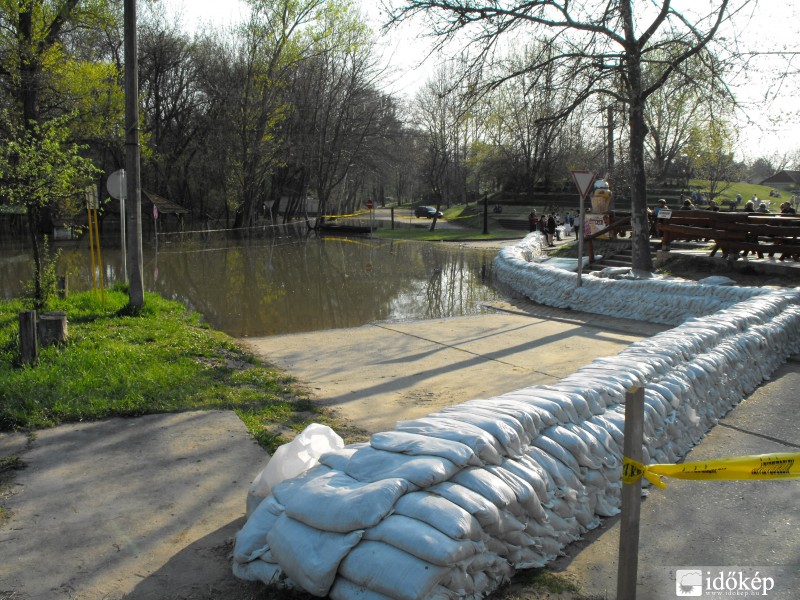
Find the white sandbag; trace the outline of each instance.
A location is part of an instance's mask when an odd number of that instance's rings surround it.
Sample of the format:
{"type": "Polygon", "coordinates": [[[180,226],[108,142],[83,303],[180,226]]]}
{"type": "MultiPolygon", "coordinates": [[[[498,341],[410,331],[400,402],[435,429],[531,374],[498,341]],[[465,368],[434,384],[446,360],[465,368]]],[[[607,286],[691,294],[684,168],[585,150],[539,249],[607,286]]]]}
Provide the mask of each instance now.
{"type": "Polygon", "coordinates": [[[348,462],[352,456],[358,449],[355,445],[348,445],[347,447],[330,451],[322,454],[319,459],[320,464],[324,465],[332,469],[340,471],[344,471],[348,462]]]}
{"type": "Polygon", "coordinates": [[[442,439],[454,440],[464,444],[472,449],[482,462],[490,464],[499,464],[502,458],[501,454],[503,447],[491,434],[476,426],[442,417],[436,418],[426,417],[410,421],[399,421],[396,425],[396,430],[416,433],[442,439]]]}
{"type": "MultiPolygon", "coordinates": [[[[284,505],[287,515],[312,527],[326,531],[343,533],[374,526],[390,512],[397,499],[407,492],[409,488],[408,481],[400,478],[389,478],[367,483],[358,481],[339,471],[330,471],[317,477],[309,478],[295,488],[292,494],[286,498],[284,505]]],[[[281,493],[278,487],[275,493],[281,493]]]]}
{"type": "Polygon", "coordinates": [[[505,459],[501,466],[505,469],[513,473],[527,482],[533,487],[537,497],[540,502],[545,503],[551,492],[554,491],[554,484],[552,491],[548,486],[552,480],[548,478],[545,472],[540,466],[524,460],[526,456],[519,459],[505,459]]]}
{"type": "Polygon", "coordinates": [[[268,496],[259,505],[248,519],[243,528],[236,534],[233,552],[233,560],[242,564],[259,558],[270,549],[266,538],[267,534],[279,517],[284,512],[284,508],[272,496],[268,496]]]}
{"type": "Polygon", "coordinates": [[[511,488],[504,482],[496,476],[483,469],[470,468],[466,468],[455,475],[450,481],[459,484],[479,494],[492,502],[500,509],[511,507],[512,504],[516,504],[516,496],[511,488]]]}
{"type": "Polygon", "coordinates": [[[329,427],[321,424],[313,423],[308,426],[290,442],[279,447],[252,483],[247,493],[257,498],[265,498],[276,485],[286,479],[295,477],[316,465],[320,456],[324,453],[344,446],[343,439],[329,427]]]}
{"type": "Polygon", "coordinates": [[[558,460],[564,465],[575,473],[580,473],[580,466],[574,455],[560,443],[549,436],[543,434],[531,442],[531,446],[546,452],[558,460]]]}
{"type": "Polygon", "coordinates": [[[576,422],[580,422],[581,418],[576,409],[569,400],[567,396],[562,392],[546,389],[542,387],[526,388],[525,392],[529,397],[529,401],[533,404],[548,410],[557,417],[560,423],[569,421],[576,422]]]}
{"type": "Polygon", "coordinates": [[[501,413],[513,418],[522,425],[525,433],[528,437],[535,437],[542,426],[540,410],[533,406],[517,401],[505,399],[502,400],[496,399],[487,399],[473,400],[463,403],[461,406],[486,410],[496,413],[501,413]]]}
{"type": "Polygon", "coordinates": [[[334,580],[341,561],[361,539],[363,531],[356,531],[345,534],[334,533],[315,529],[291,518],[284,514],[276,522],[267,535],[269,545],[286,575],[311,594],[322,597],[327,594],[334,580]]]}
{"type": "Polygon", "coordinates": [[[621,462],[622,450],[615,441],[608,430],[591,420],[587,420],[581,426],[591,432],[602,446],[605,451],[605,456],[604,464],[612,462],[615,464],[607,465],[615,468],[621,462]]]}
{"type": "Polygon", "coordinates": [[[516,473],[501,466],[493,466],[486,466],[486,470],[496,476],[509,486],[515,494],[517,501],[525,511],[527,515],[539,519],[546,519],[545,513],[537,494],[532,484],[527,481],[516,473]]]}
{"type": "Polygon", "coordinates": [[[580,465],[592,469],[601,469],[602,463],[599,459],[599,455],[592,455],[591,451],[581,437],[571,430],[565,427],[559,426],[554,426],[543,431],[542,435],[552,439],[572,454],[580,465]]]}
{"type": "Polygon", "coordinates": [[[457,405],[452,407],[448,407],[430,415],[430,417],[441,417],[464,422],[480,428],[487,432],[500,442],[504,454],[510,456],[519,456],[522,452],[522,447],[527,441],[527,435],[520,423],[511,417],[487,410],[481,410],[457,405]]]}
{"type": "Polygon", "coordinates": [[[445,458],[459,467],[470,465],[477,466],[482,466],[483,462],[478,458],[470,447],[460,442],[427,436],[409,432],[392,431],[373,434],[370,439],[370,445],[377,450],[401,453],[416,456],[425,455],[445,458]]]}
{"type": "Polygon", "coordinates": [[[411,492],[400,498],[395,505],[394,514],[403,515],[421,521],[430,525],[451,538],[457,540],[465,540],[480,541],[483,536],[482,528],[476,519],[464,509],[441,496],[426,492],[411,492]]]}
{"type": "Polygon", "coordinates": [[[340,573],[347,579],[366,588],[379,592],[395,600],[418,600],[426,597],[448,573],[448,569],[430,564],[390,545],[381,542],[364,540],[352,549],[340,566],[340,573]]]}
{"type": "Polygon", "coordinates": [[[437,456],[412,456],[379,450],[367,446],[354,453],[347,465],[345,470],[346,474],[360,481],[372,482],[387,478],[396,478],[403,479],[422,489],[448,479],[461,468],[445,458],[437,456]]]}
{"type": "Polygon", "coordinates": [[[528,456],[535,462],[541,465],[553,479],[561,494],[568,490],[578,491],[583,494],[583,486],[577,476],[576,472],[571,469],[560,460],[551,455],[547,452],[535,446],[530,446],[527,448],[528,456]]]}
{"type": "Polygon", "coordinates": [[[426,491],[442,496],[462,508],[475,517],[483,529],[491,535],[500,536],[509,531],[523,529],[525,525],[508,512],[500,509],[492,502],[478,493],[454,482],[448,480],[430,488],[426,491]]]}
{"type": "Polygon", "coordinates": [[[402,550],[422,560],[439,566],[450,567],[483,551],[485,547],[482,543],[469,540],[455,540],[426,523],[400,514],[394,514],[385,518],[376,526],[365,531],[364,539],[384,542],[402,550]]]}

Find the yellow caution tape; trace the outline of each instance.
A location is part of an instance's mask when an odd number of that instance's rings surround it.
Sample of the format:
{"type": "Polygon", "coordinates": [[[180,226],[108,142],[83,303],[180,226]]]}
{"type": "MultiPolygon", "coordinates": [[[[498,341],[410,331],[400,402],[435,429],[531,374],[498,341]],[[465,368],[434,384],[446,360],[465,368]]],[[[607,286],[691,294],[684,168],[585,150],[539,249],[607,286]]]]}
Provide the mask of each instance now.
{"type": "Polygon", "coordinates": [[[773,453],[768,454],[733,457],[706,461],[690,462],[679,464],[658,464],[644,465],[627,457],[623,460],[623,484],[633,484],[643,476],[654,485],[662,489],[667,487],[660,477],[670,477],[693,480],[755,480],[800,478],[800,453],[773,453]]]}

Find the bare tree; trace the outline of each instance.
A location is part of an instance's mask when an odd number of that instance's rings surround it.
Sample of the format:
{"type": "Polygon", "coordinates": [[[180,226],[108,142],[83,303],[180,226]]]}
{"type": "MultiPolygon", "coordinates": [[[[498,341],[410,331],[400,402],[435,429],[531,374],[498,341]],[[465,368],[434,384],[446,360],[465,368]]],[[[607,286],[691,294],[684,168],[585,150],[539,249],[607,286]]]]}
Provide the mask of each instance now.
{"type": "MultiPolygon", "coordinates": [[[[645,5],[628,0],[587,0],[579,2],[564,0],[502,0],[480,3],[469,0],[406,0],[405,4],[391,12],[393,21],[398,22],[421,13],[431,18],[434,33],[445,43],[454,39],[474,49],[473,71],[482,72],[508,34],[530,31],[559,44],[558,54],[538,54],[519,72],[506,75],[506,79],[556,64],[569,79],[562,84],[573,87],[573,101],[556,118],[564,115],[599,93],[615,99],[627,107],[629,142],[628,155],[633,235],[633,267],[645,271],[652,270],[648,230],[644,146],[647,130],[644,113],[648,98],[668,81],[687,60],[706,51],[722,23],[731,17],[730,0],[722,0],[712,5],[686,5],[685,10],[677,9],[670,0],[656,0],[645,5]],[[647,74],[656,72],[649,65],[656,63],[662,66],[657,76],[648,79],[647,74]]],[[[489,89],[500,82],[495,79],[488,82],[489,89]]]]}
{"type": "Polygon", "coordinates": [[[198,141],[207,131],[206,115],[209,109],[209,98],[201,86],[202,81],[200,71],[202,64],[197,55],[199,42],[193,41],[174,24],[168,24],[162,19],[163,15],[153,14],[142,20],[139,29],[139,78],[144,132],[150,152],[146,156],[145,182],[155,191],[168,197],[175,197],[188,208],[192,208],[181,195],[185,189],[186,161],[190,160],[198,148],[198,141]]]}
{"type": "MultiPolygon", "coordinates": [[[[645,139],[646,160],[648,161],[652,177],[656,182],[663,183],[674,171],[673,167],[678,157],[686,154],[695,128],[704,126],[712,117],[711,105],[728,99],[728,91],[723,87],[718,85],[720,79],[706,75],[709,71],[714,72],[719,70],[718,66],[704,64],[698,56],[686,62],[671,79],[667,80],[662,87],[652,93],[645,107],[645,120],[649,135],[645,139]]],[[[656,77],[663,67],[657,64],[650,67],[656,71],[650,77],[656,77]]],[[[713,56],[702,57],[713,61],[713,56]]]]}
{"type": "MultiPolygon", "coordinates": [[[[454,125],[450,120],[450,113],[448,103],[454,95],[451,89],[447,69],[443,65],[417,94],[415,105],[417,127],[421,131],[423,143],[423,154],[421,158],[421,172],[424,180],[435,198],[437,211],[446,200],[448,191],[447,175],[454,156],[453,139],[450,134],[454,125]]],[[[436,219],[434,215],[431,226],[431,230],[435,229],[436,219]]]]}
{"type": "Polygon", "coordinates": [[[521,74],[505,82],[487,96],[487,139],[502,155],[505,174],[505,187],[525,194],[532,199],[538,184],[548,185],[558,162],[564,163],[566,159],[564,151],[567,145],[568,121],[564,119],[550,119],[552,115],[560,112],[572,99],[563,96],[556,84],[555,64],[551,64],[537,71],[525,71],[524,67],[533,49],[527,47],[521,52],[511,54],[506,69],[521,74]]]}

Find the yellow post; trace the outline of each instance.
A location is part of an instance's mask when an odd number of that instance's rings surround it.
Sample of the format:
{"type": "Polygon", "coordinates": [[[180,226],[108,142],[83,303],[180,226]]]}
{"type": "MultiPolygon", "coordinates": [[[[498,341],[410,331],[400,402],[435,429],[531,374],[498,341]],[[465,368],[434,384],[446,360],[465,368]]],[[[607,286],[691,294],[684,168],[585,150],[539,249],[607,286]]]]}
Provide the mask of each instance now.
{"type": "Polygon", "coordinates": [[[87,188],[86,194],[87,202],[87,212],[89,233],[90,249],[91,272],[92,286],[92,290],[96,292],[96,267],[94,251],[94,238],[92,213],[93,205],[92,188],[87,188]]]}
{"type": "MultiPolygon", "coordinates": [[[[95,239],[97,246],[97,259],[99,274],[99,284],[101,292],[101,299],[103,304],[105,304],[104,277],[100,243],[99,230],[98,217],[97,215],[98,211],[96,207],[94,211],[95,233],[95,239]]],[[[95,203],[96,201],[96,189],[95,191],[95,203]]]]}
{"type": "Polygon", "coordinates": [[[92,276],[92,287],[93,291],[97,290],[98,284],[100,289],[102,302],[105,303],[104,280],[100,245],[98,215],[97,217],[98,201],[97,190],[95,186],[89,186],[86,190],[88,223],[89,229],[90,249],[92,276]]]}

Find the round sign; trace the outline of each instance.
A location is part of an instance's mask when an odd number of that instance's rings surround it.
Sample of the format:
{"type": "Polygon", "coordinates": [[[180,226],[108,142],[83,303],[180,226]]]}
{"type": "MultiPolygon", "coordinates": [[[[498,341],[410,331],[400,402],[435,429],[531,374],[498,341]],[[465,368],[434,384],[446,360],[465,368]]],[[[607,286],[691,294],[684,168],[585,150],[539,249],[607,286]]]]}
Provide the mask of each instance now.
{"type": "Polygon", "coordinates": [[[126,199],[127,192],[125,170],[121,169],[110,174],[107,181],[106,187],[111,197],[115,199],[126,199]]]}
{"type": "Polygon", "coordinates": [[[372,209],[373,207],[373,203],[371,199],[368,199],[367,202],[367,207],[368,209],[372,209]]]}

